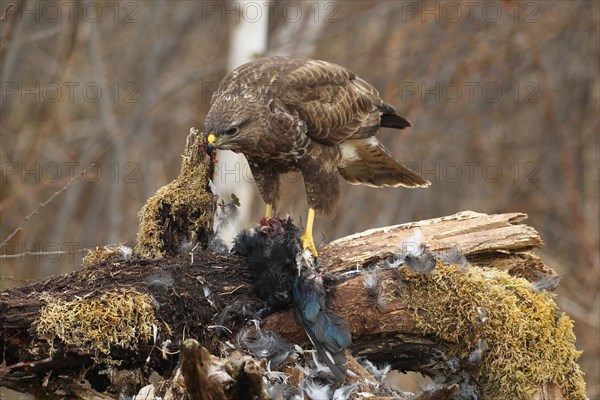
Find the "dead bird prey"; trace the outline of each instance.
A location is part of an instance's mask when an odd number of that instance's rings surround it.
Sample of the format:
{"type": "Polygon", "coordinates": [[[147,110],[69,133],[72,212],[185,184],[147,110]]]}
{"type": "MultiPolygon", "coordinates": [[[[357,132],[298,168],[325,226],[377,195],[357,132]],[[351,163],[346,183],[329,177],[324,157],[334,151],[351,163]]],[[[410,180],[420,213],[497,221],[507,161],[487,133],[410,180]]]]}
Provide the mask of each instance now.
{"type": "Polygon", "coordinates": [[[273,57],[252,61],[237,68],[224,78],[212,98],[212,104],[205,121],[205,131],[209,136],[208,140],[219,148],[245,154],[261,195],[266,204],[266,218],[272,217],[279,195],[279,176],[290,171],[300,171],[303,175],[309,209],[305,231],[301,238],[304,248],[317,255],[312,233],[315,211],[331,214],[338,202],[340,194],[338,173],[351,184],[363,184],[377,187],[390,186],[422,187],[431,184],[405,166],[377,141],[375,136],[380,127],[403,129],[410,126],[409,122],[397,113],[394,107],[382,100],[374,87],[344,67],[324,61],[273,57]]]}
{"type": "MultiPolygon", "coordinates": [[[[326,294],[323,282],[323,274],[317,270],[310,256],[304,257],[298,241],[299,232],[290,219],[284,220],[276,218],[270,219],[263,218],[260,227],[245,230],[235,238],[233,252],[246,257],[254,278],[255,289],[260,298],[264,300],[271,311],[281,310],[293,306],[296,322],[303,327],[311,342],[338,382],[345,380],[347,368],[345,350],[351,343],[350,325],[346,320],[328,311],[326,307],[326,294]]],[[[273,341],[262,340],[259,345],[264,347],[265,342],[271,345],[273,341]]]]}

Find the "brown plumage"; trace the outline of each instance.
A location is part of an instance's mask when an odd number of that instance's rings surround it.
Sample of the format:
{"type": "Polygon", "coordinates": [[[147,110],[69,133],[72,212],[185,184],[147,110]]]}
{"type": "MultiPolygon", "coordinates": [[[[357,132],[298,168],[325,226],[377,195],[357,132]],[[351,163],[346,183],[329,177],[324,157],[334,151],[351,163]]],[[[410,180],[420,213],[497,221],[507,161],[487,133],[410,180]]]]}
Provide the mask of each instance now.
{"type": "Polygon", "coordinates": [[[309,208],[331,215],[339,199],[338,172],[349,183],[376,186],[429,186],[428,182],[406,167],[379,143],[375,137],[380,126],[401,129],[411,126],[409,122],[397,113],[394,107],[382,100],[374,87],[344,67],[324,61],[273,57],[253,61],[236,68],[222,80],[212,99],[212,104],[205,122],[205,131],[211,135],[218,148],[245,154],[263,200],[275,207],[279,196],[279,175],[297,169],[303,174],[309,208]]]}

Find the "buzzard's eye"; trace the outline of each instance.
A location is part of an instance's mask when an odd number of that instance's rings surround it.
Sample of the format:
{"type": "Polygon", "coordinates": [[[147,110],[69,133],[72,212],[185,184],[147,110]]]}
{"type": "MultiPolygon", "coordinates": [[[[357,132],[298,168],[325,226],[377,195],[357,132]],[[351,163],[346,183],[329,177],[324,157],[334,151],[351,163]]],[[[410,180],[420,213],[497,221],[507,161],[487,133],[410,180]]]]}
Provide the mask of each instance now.
{"type": "Polygon", "coordinates": [[[225,135],[234,135],[238,133],[239,133],[239,127],[235,126],[234,126],[225,131],[225,135]]]}

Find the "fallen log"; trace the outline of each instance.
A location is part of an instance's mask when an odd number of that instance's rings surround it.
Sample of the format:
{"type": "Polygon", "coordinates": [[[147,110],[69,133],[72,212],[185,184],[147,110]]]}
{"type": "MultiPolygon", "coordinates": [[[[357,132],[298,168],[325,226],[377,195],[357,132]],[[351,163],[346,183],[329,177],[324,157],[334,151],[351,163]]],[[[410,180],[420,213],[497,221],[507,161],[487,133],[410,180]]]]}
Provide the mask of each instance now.
{"type": "MultiPolygon", "coordinates": [[[[238,343],[237,334],[260,316],[264,304],[256,295],[246,258],[208,251],[215,207],[205,203],[216,199],[199,192],[202,202],[194,198],[196,190],[183,193],[187,200],[177,196],[184,181],[200,175],[205,180],[193,184],[208,191],[210,159],[203,150],[201,134],[191,133],[179,181],[160,190],[145,209],[135,252],[120,245],[90,253],[83,269],[0,292],[0,385],[45,398],[117,398],[121,395],[170,399],[252,398],[306,392],[310,352],[300,352],[278,366],[286,381],[284,385],[268,363],[248,354],[238,343]],[[152,373],[160,375],[160,382],[149,384],[152,373]]],[[[355,358],[432,376],[440,385],[415,396],[419,399],[515,398],[532,399],[585,399],[585,387],[577,359],[571,320],[556,307],[551,292],[558,283],[556,273],[533,252],[544,243],[534,229],[522,223],[527,215],[519,213],[489,215],[466,211],[450,216],[371,230],[334,241],[320,250],[319,267],[335,278],[329,290],[329,309],[351,322],[353,343],[348,350],[349,372],[344,387],[383,398],[412,398],[412,393],[385,392],[382,381],[355,358]],[[432,271],[420,271],[401,261],[401,255],[417,248],[435,255],[432,271]]],[[[261,330],[276,332],[293,344],[308,345],[304,330],[296,324],[289,309],[262,318],[261,330]]]]}
{"type": "MultiPolygon", "coordinates": [[[[528,386],[522,394],[535,398],[539,393],[555,391],[555,399],[566,398],[582,389],[569,318],[560,315],[548,292],[537,292],[530,282],[517,276],[547,280],[555,279],[554,271],[537,262],[506,269],[506,259],[532,253],[534,243],[542,243],[531,228],[513,224],[524,219],[522,214],[489,215],[472,213],[461,213],[454,216],[382,229],[338,240],[321,250],[323,263],[331,271],[346,272],[346,278],[336,286],[329,303],[332,310],[347,319],[352,325],[353,344],[349,351],[355,356],[390,365],[395,369],[417,371],[432,376],[452,377],[469,368],[474,386],[485,383],[487,390],[506,394],[495,387],[509,371],[484,366],[495,356],[514,361],[515,375],[535,374],[537,369],[544,369],[546,379],[535,392],[528,386]],[[462,221],[478,228],[490,243],[489,252],[482,243],[472,248],[473,232],[452,235],[452,243],[462,249],[477,248],[476,252],[465,251],[467,261],[483,259],[488,268],[471,264],[464,267],[438,260],[433,274],[412,273],[406,266],[382,269],[378,273],[375,292],[365,289],[365,271],[385,263],[417,229],[421,229],[423,242],[428,244],[447,229],[448,221],[462,221]],[[539,340],[553,340],[551,348],[528,347],[551,354],[544,359],[535,359],[519,350],[521,358],[501,351],[513,334],[525,329],[528,340],[532,340],[533,329],[538,329],[539,340]],[[393,235],[396,244],[380,249],[382,231],[386,234],[385,243],[390,243],[393,235]],[[481,351],[481,359],[469,362],[477,351],[481,351]],[[345,251],[353,264],[338,256],[345,251]],[[483,337],[488,350],[478,348],[483,337]],[[512,242],[503,236],[511,229],[512,242]],[[499,270],[489,268],[497,262],[502,266],[499,270]],[[363,256],[352,249],[361,246],[363,256]]],[[[45,394],[52,386],[46,378],[67,373],[89,380],[99,390],[107,390],[114,384],[100,374],[102,368],[155,370],[168,377],[176,369],[177,355],[163,357],[162,344],[169,340],[168,353],[176,353],[184,337],[193,337],[212,354],[222,354],[225,341],[234,341],[234,333],[246,324],[237,310],[261,308],[261,301],[254,295],[252,278],[244,258],[197,251],[192,264],[190,255],[154,260],[115,258],[74,272],[5,291],[0,294],[0,325],[3,366],[0,383],[14,389],[45,394]],[[136,327],[135,334],[119,336],[112,331],[125,332],[128,323],[136,327]],[[228,306],[232,318],[218,321],[228,306]],[[102,311],[114,314],[111,321],[102,311]],[[223,324],[230,334],[218,327],[223,324]],[[71,331],[61,334],[60,329],[71,331]]],[[[277,332],[293,343],[306,344],[307,340],[303,330],[295,324],[291,310],[270,315],[263,322],[262,329],[277,332]]]]}

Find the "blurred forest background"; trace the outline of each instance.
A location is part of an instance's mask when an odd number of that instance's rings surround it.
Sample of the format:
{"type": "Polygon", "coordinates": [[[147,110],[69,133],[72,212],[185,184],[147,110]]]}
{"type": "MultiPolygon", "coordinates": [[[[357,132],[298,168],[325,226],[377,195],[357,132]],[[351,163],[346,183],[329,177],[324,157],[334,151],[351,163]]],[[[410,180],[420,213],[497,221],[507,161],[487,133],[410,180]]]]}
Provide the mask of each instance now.
{"type": "MultiPolygon", "coordinates": [[[[4,241],[32,211],[85,169],[85,175],[25,223],[22,230],[1,246],[1,284],[3,288],[79,268],[84,248],[135,240],[138,212],[148,197],[179,174],[180,156],[190,127],[202,128],[212,93],[221,78],[244,58],[276,54],[323,59],[344,65],[374,85],[414,126],[402,132],[383,130],[379,137],[386,147],[433,183],[429,189],[374,189],[342,183],[342,198],[336,218],[316,218],[315,240],[323,242],[370,228],[453,214],[464,209],[488,213],[525,212],[546,243],[539,253],[563,277],[555,300],[574,321],[590,398],[600,399],[599,133],[600,105],[600,3],[596,1],[381,1],[258,1],[108,1],[102,2],[2,1],[0,12],[1,134],[0,159],[2,168],[0,241],[4,241]]],[[[248,170],[221,153],[217,184],[241,197],[242,215],[239,226],[251,226],[264,211],[248,170]]],[[[300,177],[288,176],[279,211],[301,221],[307,209],[300,177]]]]}

